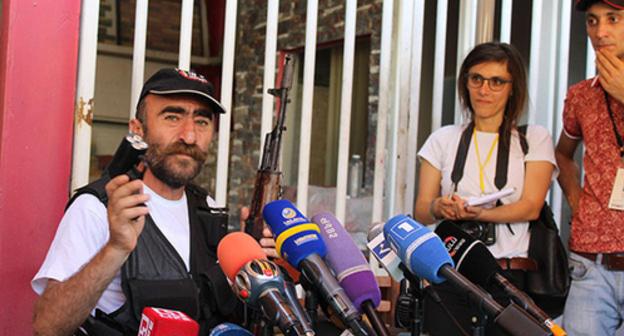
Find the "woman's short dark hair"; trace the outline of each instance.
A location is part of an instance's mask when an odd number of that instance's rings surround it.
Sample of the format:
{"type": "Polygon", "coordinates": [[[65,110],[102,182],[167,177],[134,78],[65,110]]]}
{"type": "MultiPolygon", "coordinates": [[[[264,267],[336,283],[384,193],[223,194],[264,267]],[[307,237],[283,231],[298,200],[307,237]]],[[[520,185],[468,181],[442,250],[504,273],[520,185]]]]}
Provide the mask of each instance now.
{"type": "Polygon", "coordinates": [[[512,75],[512,90],[507,102],[502,125],[502,129],[500,133],[504,135],[501,141],[505,143],[509,140],[508,136],[512,128],[516,127],[520,117],[525,109],[528,98],[527,77],[525,64],[518,50],[510,44],[498,42],[487,42],[474,47],[466,57],[463,62],[460,69],[457,85],[460,102],[464,108],[470,120],[474,121],[474,111],[470,99],[470,95],[467,86],[468,73],[473,66],[488,62],[498,62],[507,64],[507,71],[512,75]]]}

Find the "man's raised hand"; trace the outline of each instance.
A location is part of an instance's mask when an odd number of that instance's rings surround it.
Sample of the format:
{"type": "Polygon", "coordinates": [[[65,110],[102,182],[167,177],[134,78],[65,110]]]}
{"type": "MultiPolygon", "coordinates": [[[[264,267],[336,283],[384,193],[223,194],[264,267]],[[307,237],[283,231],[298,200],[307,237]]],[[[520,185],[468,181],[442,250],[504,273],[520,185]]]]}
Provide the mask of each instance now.
{"type": "Polygon", "coordinates": [[[149,199],[149,195],[143,193],[143,182],[139,180],[130,181],[126,174],[122,174],[112,179],[105,187],[108,197],[108,205],[107,209],[110,235],[108,244],[118,250],[129,253],[135,249],[139,236],[143,229],[145,221],[145,217],[148,213],[148,208],[144,205],[149,199]]]}

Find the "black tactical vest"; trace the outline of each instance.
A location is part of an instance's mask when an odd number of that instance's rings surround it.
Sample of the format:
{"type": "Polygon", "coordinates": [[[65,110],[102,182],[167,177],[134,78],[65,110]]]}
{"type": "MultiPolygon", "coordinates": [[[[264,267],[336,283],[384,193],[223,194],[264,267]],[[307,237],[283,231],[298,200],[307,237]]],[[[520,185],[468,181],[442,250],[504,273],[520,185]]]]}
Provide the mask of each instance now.
{"type": "MultiPolygon", "coordinates": [[[[115,312],[108,314],[98,311],[95,318],[90,317],[82,327],[84,333],[91,335],[111,335],[114,328],[118,335],[136,335],[143,308],[148,307],[167,308],[182,311],[200,323],[202,335],[217,324],[226,321],[240,321],[242,316],[242,306],[233,293],[217,262],[216,250],[218,242],[227,232],[228,215],[225,209],[210,208],[206,201],[207,194],[200,186],[188,185],[185,189],[188,205],[190,228],[190,274],[186,269],[183,259],[155,224],[150,215],[146,216],[145,226],[139,237],[136,247],[122,266],[122,287],[127,302],[115,312]]],[[[68,207],[79,195],[87,193],[93,194],[106,205],[108,200],[104,187],[109,178],[102,178],[78,190],[69,202],[68,207]]]]}

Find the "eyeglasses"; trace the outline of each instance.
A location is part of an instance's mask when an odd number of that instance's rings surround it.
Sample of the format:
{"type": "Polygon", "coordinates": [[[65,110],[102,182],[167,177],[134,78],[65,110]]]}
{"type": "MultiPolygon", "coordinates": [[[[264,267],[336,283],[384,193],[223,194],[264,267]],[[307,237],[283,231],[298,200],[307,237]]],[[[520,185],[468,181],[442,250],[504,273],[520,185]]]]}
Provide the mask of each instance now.
{"type": "Polygon", "coordinates": [[[479,74],[469,73],[467,79],[467,86],[473,89],[477,89],[482,87],[485,81],[487,81],[490,89],[493,91],[501,91],[505,85],[512,82],[512,80],[508,80],[497,77],[492,77],[488,78],[484,77],[479,74]]]}

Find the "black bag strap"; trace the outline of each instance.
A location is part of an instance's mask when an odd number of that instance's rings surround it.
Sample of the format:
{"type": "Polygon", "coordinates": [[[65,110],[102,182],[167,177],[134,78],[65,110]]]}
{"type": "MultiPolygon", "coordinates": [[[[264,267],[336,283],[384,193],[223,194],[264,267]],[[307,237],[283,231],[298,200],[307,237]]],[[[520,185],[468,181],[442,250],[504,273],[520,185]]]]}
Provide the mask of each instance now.
{"type": "Polygon", "coordinates": [[[453,170],[451,174],[451,180],[454,186],[454,191],[456,191],[459,183],[463,176],[466,159],[471,140],[471,137],[474,130],[474,124],[472,121],[464,130],[460,138],[460,142],[457,149],[453,170]]]}
{"type": "MultiPolygon", "coordinates": [[[[453,183],[456,192],[458,184],[463,176],[467,154],[470,144],[472,135],[474,131],[474,123],[470,123],[464,130],[460,138],[460,142],[457,149],[453,170],[451,174],[451,179],[453,183]]],[[[503,143],[499,142],[497,153],[496,173],[494,182],[496,187],[500,190],[507,184],[507,180],[509,160],[511,137],[509,137],[509,141],[503,143]]],[[[524,154],[528,154],[528,144],[526,138],[527,125],[522,125],[517,128],[519,133],[520,143],[524,154]]],[[[503,138],[502,129],[499,132],[499,139],[503,138]]]]}
{"type": "Polygon", "coordinates": [[[528,124],[527,126],[526,124],[518,127],[517,128],[519,135],[519,139],[522,150],[525,156],[528,154],[529,147],[528,144],[526,136],[527,132],[528,124]]]}

